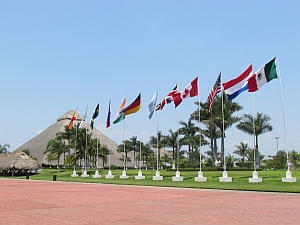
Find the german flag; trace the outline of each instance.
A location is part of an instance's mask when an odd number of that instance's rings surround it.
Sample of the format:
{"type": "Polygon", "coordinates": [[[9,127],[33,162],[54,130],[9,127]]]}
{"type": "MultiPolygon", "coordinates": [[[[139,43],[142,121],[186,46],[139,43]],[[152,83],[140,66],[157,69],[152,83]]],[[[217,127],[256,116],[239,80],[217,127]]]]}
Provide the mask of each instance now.
{"type": "Polygon", "coordinates": [[[125,116],[128,115],[135,113],[141,108],[141,92],[136,99],[128,106],[121,111],[123,112],[125,116]]]}

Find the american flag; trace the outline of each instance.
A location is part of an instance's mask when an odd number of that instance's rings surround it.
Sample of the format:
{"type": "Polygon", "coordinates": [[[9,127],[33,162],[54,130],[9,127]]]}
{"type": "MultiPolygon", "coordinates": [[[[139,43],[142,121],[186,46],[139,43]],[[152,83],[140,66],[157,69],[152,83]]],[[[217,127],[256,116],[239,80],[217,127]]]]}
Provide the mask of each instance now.
{"type": "Polygon", "coordinates": [[[213,87],[210,92],[208,97],[209,101],[209,112],[213,111],[212,110],[213,104],[216,96],[220,91],[221,93],[221,73],[220,73],[213,87]]]}

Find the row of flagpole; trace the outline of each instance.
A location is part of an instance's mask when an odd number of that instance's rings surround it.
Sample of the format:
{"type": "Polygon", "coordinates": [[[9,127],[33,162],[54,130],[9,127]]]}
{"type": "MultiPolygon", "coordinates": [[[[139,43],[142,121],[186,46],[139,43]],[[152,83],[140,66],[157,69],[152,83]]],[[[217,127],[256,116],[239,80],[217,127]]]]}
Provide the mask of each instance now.
{"type": "MultiPolygon", "coordinates": [[[[277,78],[276,57],[266,64],[255,73],[252,72],[252,65],[250,65],[248,69],[239,76],[229,81],[222,83],[221,79],[221,71],[216,82],[208,96],[209,102],[209,111],[212,112],[213,103],[217,95],[222,90],[221,83],[223,87],[223,91],[227,94],[227,99],[234,99],[240,94],[245,91],[252,92],[253,129],[254,139],[254,144],[255,146],[255,132],[254,109],[254,98],[253,93],[261,88],[261,86],[273,79],[277,78]]],[[[159,90],[156,91],[148,106],[150,114],[148,118],[151,119],[154,111],[162,110],[166,104],[174,102],[175,108],[185,99],[199,95],[199,139],[200,161],[200,170],[198,174],[198,180],[195,177],[195,181],[207,181],[206,178],[202,176],[201,139],[201,132],[200,125],[201,121],[200,108],[200,97],[198,89],[198,76],[193,81],[186,86],[182,91],[178,92],[178,83],[174,88],[157,106],[156,104],[157,98],[159,94],[159,90]]],[[[120,178],[129,178],[126,175],[126,162],[125,151],[126,146],[125,135],[125,116],[135,113],[141,109],[141,92],[136,100],[126,107],[125,108],[126,101],[126,97],[121,105],[113,123],[115,124],[124,120],[124,170],[120,178]]],[[[224,104],[223,93],[222,96],[222,129],[223,163],[224,170],[223,177],[220,177],[220,182],[231,182],[232,178],[227,176],[226,165],[225,143],[224,110],[224,104]]],[[[158,113],[156,117],[157,123],[157,167],[156,176],[153,176],[153,179],[158,180],[163,179],[159,173],[159,161],[158,157],[159,153],[159,120],[158,113]]],[[[173,180],[176,181],[180,181],[183,179],[180,175],[178,166],[179,148],[179,130],[178,128],[177,141],[177,168],[176,175],[173,180]]],[[[258,177],[256,169],[256,155],[254,146],[254,165],[253,177],[249,179],[249,182],[260,182],[263,180],[258,177]]],[[[294,182],[296,178],[293,178],[289,169],[288,156],[288,150],[287,153],[287,172],[285,182],[294,182]]],[[[282,108],[284,121],[285,141],[286,139],[285,119],[284,115],[283,98],[281,79],[279,75],[280,81],[280,87],[282,99],[282,108]]],[[[140,151],[139,158],[140,164],[139,168],[140,170],[136,179],[144,179],[141,170],[141,142],[140,144],[140,151]]],[[[94,120],[98,115],[99,109],[99,104],[97,104],[98,110],[96,117],[95,118],[96,109],[92,119],[91,125],[92,129],[94,120]]],[[[179,107],[177,113],[177,124],[179,124],[179,107]]],[[[142,126],[140,121],[140,143],[141,141],[141,128],[142,126]]],[[[108,116],[110,116],[110,107],[111,101],[110,99],[108,116]]],[[[97,162],[97,171],[98,169],[98,160],[97,162]]],[[[98,159],[98,151],[97,153],[97,161],[98,159]]],[[[70,124],[73,120],[72,118],[70,124]]]]}

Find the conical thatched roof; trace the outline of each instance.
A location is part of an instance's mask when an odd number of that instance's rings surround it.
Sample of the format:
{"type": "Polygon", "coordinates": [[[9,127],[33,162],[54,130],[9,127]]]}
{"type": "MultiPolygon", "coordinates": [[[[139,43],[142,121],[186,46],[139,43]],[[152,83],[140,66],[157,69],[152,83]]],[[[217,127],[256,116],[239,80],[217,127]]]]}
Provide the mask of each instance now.
{"type": "Polygon", "coordinates": [[[33,159],[25,153],[20,151],[21,152],[16,152],[9,154],[1,154],[0,157],[0,169],[3,170],[12,169],[12,168],[16,169],[33,170],[37,170],[39,167],[38,162],[33,159]]]}
{"type": "MultiPolygon", "coordinates": [[[[48,141],[54,139],[57,133],[64,132],[64,127],[68,125],[74,113],[74,110],[69,110],[68,112],[58,118],[56,122],[51,125],[46,129],[36,136],[18,148],[13,152],[21,151],[27,149],[31,152],[32,157],[37,159],[38,163],[43,164],[41,163],[48,164],[46,158],[47,156],[43,154],[46,149],[48,141]]],[[[92,138],[98,138],[101,145],[106,145],[108,148],[110,144],[110,149],[112,153],[111,158],[111,165],[115,165],[121,167],[123,166],[123,162],[119,160],[122,158],[122,153],[118,153],[116,150],[118,145],[114,141],[110,141],[110,139],[95,128],[92,130],[88,122],[84,121],[82,127],[82,128],[87,129],[89,133],[92,132],[92,138]]],[[[77,117],[78,123],[82,120],[82,116],[77,113],[77,117]]],[[[127,165],[129,166],[133,166],[132,162],[127,165]]],[[[133,157],[130,154],[129,157],[133,157]]]]}

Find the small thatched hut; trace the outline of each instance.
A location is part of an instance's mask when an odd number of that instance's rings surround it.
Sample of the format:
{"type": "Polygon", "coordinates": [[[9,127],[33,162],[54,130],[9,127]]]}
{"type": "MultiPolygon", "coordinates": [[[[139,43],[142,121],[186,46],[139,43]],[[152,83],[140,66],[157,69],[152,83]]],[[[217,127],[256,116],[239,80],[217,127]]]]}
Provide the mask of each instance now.
{"type": "Polygon", "coordinates": [[[29,173],[36,170],[40,167],[37,161],[33,159],[25,153],[21,151],[20,152],[16,152],[9,154],[1,154],[0,157],[0,170],[1,174],[6,175],[13,174],[11,175],[18,174],[24,174],[29,173]]]}

